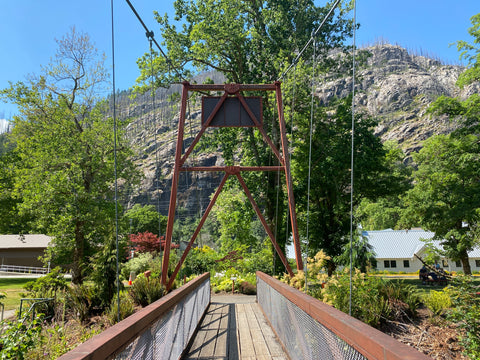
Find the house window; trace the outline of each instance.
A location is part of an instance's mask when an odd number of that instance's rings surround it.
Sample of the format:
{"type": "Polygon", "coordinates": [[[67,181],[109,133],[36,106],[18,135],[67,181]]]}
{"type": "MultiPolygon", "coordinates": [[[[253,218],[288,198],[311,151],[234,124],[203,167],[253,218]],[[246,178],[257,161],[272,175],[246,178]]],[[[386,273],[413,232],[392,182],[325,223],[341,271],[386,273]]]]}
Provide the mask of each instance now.
{"type": "Polygon", "coordinates": [[[396,260],[384,260],[384,268],[396,268],[396,260]]]}
{"type": "Polygon", "coordinates": [[[455,261],[455,266],[458,268],[462,267],[460,261],[455,261]]]}
{"type": "Polygon", "coordinates": [[[403,264],[404,268],[408,268],[410,267],[409,260],[403,260],[403,264]]]}
{"type": "Polygon", "coordinates": [[[475,266],[478,268],[480,268],[480,260],[476,259],[475,262],[475,266]]]}
{"type": "Polygon", "coordinates": [[[443,268],[448,268],[448,261],[445,259],[443,259],[442,262],[443,268]]]}

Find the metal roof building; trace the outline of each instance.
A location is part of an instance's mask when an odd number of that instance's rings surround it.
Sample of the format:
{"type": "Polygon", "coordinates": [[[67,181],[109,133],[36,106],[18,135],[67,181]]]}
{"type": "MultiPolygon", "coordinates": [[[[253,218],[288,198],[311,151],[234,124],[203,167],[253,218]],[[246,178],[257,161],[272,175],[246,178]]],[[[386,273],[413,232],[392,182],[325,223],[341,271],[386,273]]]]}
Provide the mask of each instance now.
{"type": "MultiPolygon", "coordinates": [[[[368,239],[368,243],[373,247],[376,254],[377,266],[377,270],[386,270],[398,272],[417,272],[422,266],[422,262],[414,255],[424,257],[426,248],[424,240],[433,239],[434,233],[420,229],[406,230],[396,230],[388,229],[377,231],[363,231],[362,235],[368,239]]],[[[472,271],[480,271],[480,248],[477,248],[469,252],[470,264],[472,271]]],[[[449,271],[462,271],[462,267],[460,263],[447,259],[441,259],[441,266],[449,271]]],[[[440,241],[434,241],[435,246],[440,247],[440,241]]]]}
{"type": "Polygon", "coordinates": [[[16,235],[0,235],[0,265],[31,266],[37,267],[42,265],[41,261],[37,259],[43,255],[45,251],[52,239],[50,236],[39,234],[24,234],[19,235],[15,234],[16,235]]]}

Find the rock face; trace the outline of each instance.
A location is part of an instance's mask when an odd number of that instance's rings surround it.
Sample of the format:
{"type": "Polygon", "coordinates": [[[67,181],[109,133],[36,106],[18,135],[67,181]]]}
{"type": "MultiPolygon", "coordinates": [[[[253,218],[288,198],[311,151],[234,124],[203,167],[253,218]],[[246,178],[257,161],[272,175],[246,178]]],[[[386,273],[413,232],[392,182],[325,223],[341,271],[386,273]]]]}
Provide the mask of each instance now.
{"type": "MultiPolygon", "coordinates": [[[[445,117],[433,117],[425,113],[429,104],[441,95],[463,98],[480,91],[480,87],[477,83],[460,90],[455,84],[459,75],[464,69],[460,66],[442,65],[439,61],[412,54],[402,47],[390,45],[380,45],[363,49],[371,53],[365,64],[358,67],[356,84],[356,109],[379,120],[375,132],[383,141],[396,139],[407,155],[421,148],[423,141],[433,135],[451,132],[456,126],[445,117]]],[[[159,207],[161,213],[166,215],[168,210],[178,122],[179,100],[178,94],[180,86],[167,90],[157,90],[155,100],[148,94],[133,102],[126,100],[121,104],[121,116],[135,119],[129,125],[127,135],[136,150],[136,162],[145,177],[139,188],[132,190],[127,201],[127,207],[137,203],[154,205],[159,207]]],[[[210,172],[206,173],[180,173],[177,207],[184,208],[181,216],[190,217],[195,216],[204,210],[208,204],[210,196],[216,189],[223,174],[210,172]]],[[[352,86],[352,76],[324,80],[320,78],[316,96],[326,103],[336,97],[344,97],[350,94],[352,86]]],[[[184,138],[184,148],[191,144],[200,127],[200,115],[196,109],[194,100],[187,111],[192,114],[187,121],[184,138]]],[[[189,157],[191,166],[223,165],[221,154],[217,152],[212,152],[189,157]]],[[[222,83],[223,79],[216,73],[210,75],[216,83],[222,83]]]]}
{"type": "MultiPolygon", "coordinates": [[[[407,154],[419,149],[424,140],[433,135],[451,132],[456,126],[445,117],[433,117],[425,113],[428,107],[437,97],[442,95],[464,99],[474,93],[478,93],[480,89],[479,84],[474,84],[463,89],[459,89],[455,84],[460,73],[465,69],[461,66],[443,65],[437,60],[411,54],[402,47],[390,45],[381,45],[364,49],[370,53],[367,63],[358,69],[356,84],[356,108],[379,120],[374,132],[384,140],[397,140],[407,154]]],[[[317,89],[319,96],[325,103],[335,97],[346,97],[352,90],[352,77],[347,77],[324,82],[317,89]]]]}

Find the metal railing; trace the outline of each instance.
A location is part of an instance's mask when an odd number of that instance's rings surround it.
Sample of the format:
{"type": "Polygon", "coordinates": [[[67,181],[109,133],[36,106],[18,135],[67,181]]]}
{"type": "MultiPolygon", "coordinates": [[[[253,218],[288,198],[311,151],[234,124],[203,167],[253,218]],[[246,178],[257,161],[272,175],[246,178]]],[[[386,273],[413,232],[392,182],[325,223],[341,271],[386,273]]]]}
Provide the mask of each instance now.
{"type": "Polygon", "coordinates": [[[5,272],[13,272],[27,274],[46,274],[49,272],[47,268],[39,267],[20,266],[14,265],[2,265],[4,264],[0,265],[0,271],[5,272]]]}
{"type": "Polygon", "coordinates": [[[87,341],[59,358],[59,360],[74,360],[87,359],[91,360],[120,359],[146,360],[155,359],[179,359],[185,350],[210,303],[210,280],[209,273],[205,273],[178,289],[172,292],[87,341]]]}
{"type": "Polygon", "coordinates": [[[291,360],[300,359],[343,359],[354,360],[358,359],[411,360],[429,359],[427,356],[358,320],[332,307],[285,284],[261,272],[257,272],[257,300],[272,328],[282,343],[291,360]]]}
{"type": "Polygon", "coordinates": [[[19,317],[25,320],[30,314],[32,322],[34,320],[37,313],[43,314],[45,320],[50,319],[53,317],[54,310],[53,307],[54,298],[21,298],[20,300],[19,317]],[[24,303],[30,305],[27,311],[23,314],[24,307],[24,303]]]}

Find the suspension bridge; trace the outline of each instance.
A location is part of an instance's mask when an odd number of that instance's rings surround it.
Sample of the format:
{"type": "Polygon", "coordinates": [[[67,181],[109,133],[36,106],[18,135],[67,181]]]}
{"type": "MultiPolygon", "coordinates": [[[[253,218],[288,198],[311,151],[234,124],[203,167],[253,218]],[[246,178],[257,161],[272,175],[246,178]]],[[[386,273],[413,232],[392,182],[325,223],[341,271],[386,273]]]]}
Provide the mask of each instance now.
{"type": "MultiPolygon", "coordinates": [[[[238,296],[211,296],[210,273],[205,273],[94,337],[62,356],[60,360],[99,359],[219,359],[386,359],[390,360],[427,359],[425,355],[381,332],[261,272],[257,272],[257,293],[256,297],[238,296]]],[[[179,271],[227,180],[231,177],[238,181],[260,220],[274,248],[289,274],[294,274],[281,248],[242,176],[243,172],[262,171],[275,171],[284,175],[289,215],[297,269],[303,269],[303,264],[296,215],[280,80],[270,84],[218,84],[198,85],[183,81],[171,191],[161,281],[169,291],[179,271]],[[210,127],[249,127],[257,130],[277,160],[278,165],[250,166],[189,166],[186,162],[201,138],[210,127]],[[169,277],[170,255],[180,172],[204,172],[213,171],[223,173],[223,177],[179,261],[169,277]],[[203,93],[214,92],[220,96],[202,96],[201,126],[192,143],[185,149],[184,136],[188,99],[191,92],[203,93]],[[279,144],[275,143],[264,129],[262,96],[244,96],[244,92],[274,92],[279,133],[279,144]]],[[[158,46],[163,56],[167,57],[130,2],[126,0],[146,31],[147,37],[158,46]]],[[[300,53],[299,58],[314,39],[324,20],[300,53]]],[[[340,1],[336,1],[325,19],[331,14],[340,1]]]]}
{"type": "MultiPolygon", "coordinates": [[[[245,302],[245,297],[239,296],[220,301],[211,296],[209,273],[202,275],[91,339],[60,358],[64,360],[85,359],[275,359],[427,359],[424,355],[365,324],[260,272],[257,272],[257,298],[245,302]]],[[[263,85],[230,84],[194,85],[184,81],[179,121],[161,281],[167,290],[171,290],[174,281],[194,242],[228,178],[233,177],[237,179],[254,209],[288,273],[294,274],[274,235],[243,178],[241,173],[253,171],[280,171],[285,176],[297,269],[303,269],[293,195],[280,82],[263,85]],[[186,161],[201,137],[209,127],[252,127],[256,128],[275,155],[279,164],[275,166],[215,166],[207,167],[185,166],[186,161]],[[224,174],[220,183],[172,274],[168,275],[179,174],[188,171],[216,171],[224,174]],[[281,149],[277,148],[263,128],[261,97],[243,97],[244,91],[274,91],[276,97],[281,149]],[[221,96],[202,98],[201,128],[190,146],[184,149],[184,138],[185,119],[189,92],[224,92],[221,96]]]]}

